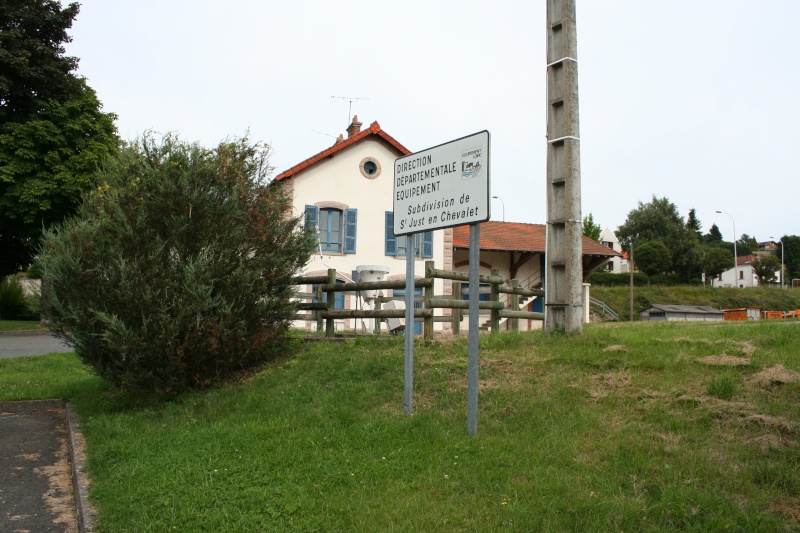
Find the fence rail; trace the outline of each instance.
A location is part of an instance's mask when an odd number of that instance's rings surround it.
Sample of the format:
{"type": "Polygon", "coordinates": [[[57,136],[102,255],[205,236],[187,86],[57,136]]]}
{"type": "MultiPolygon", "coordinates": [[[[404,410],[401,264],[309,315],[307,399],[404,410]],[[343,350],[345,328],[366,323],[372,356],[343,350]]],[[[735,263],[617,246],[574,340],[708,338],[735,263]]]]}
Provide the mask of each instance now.
{"type": "MultiPolygon", "coordinates": [[[[377,298],[375,309],[335,309],[335,298],[328,296],[340,292],[357,292],[371,290],[406,289],[406,280],[337,283],[336,269],[328,269],[328,276],[303,276],[295,278],[296,285],[316,285],[313,293],[296,293],[297,298],[316,301],[303,301],[298,304],[298,309],[309,313],[295,315],[295,320],[316,321],[318,330],[325,329],[326,336],[334,336],[334,321],[338,319],[375,319],[375,333],[380,333],[382,319],[405,318],[405,309],[380,309],[386,302],[403,298],[377,298]]],[[[413,300],[423,305],[413,310],[414,320],[423,322],[423,336],[428,339],[433,338],[433,322],[448,322],[452,324],[454,334],[459,334],[464,311],[469,309],[469,302],[463,298],[471,289],[463,290],[461,283],[469,281],[469,273],[435,269],[433,261],[427,261],[425,271],[425,277],[414,280],[414,287],[424,289],[424,295],[413,300]],[[433,295],[435,279],[455,281],[453,295],[433,295]],[[436,316],[434,309],[452,309],[452,316],[436,316]]],[[[511,330],[519,330],[519,320],[543,320],[543,313],[519,310],[519,297],[543,296],[544,290],[519,287],[518,280],[511,280],[511,285],[505,285],[505,281],[495,269],[490,276],[480,276],[480,283],[490,285],[489,301],[479,301],[479,309],[491,311],[491,333],[499,333],[500,319],[511,319],[511,330]],[[500,299],[502,293],[509,300],[508,304],[500,299]]]]}

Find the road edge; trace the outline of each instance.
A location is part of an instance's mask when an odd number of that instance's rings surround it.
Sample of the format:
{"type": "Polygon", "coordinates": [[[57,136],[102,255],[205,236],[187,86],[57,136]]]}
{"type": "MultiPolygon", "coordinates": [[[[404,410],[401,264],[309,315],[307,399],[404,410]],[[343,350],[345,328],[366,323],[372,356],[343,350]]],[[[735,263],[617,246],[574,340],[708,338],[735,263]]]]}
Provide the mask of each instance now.
{"type": "Polygon", "coordinates": [[[65,402],[65,409],[69,440],[70,461],[72,468],[72,480],[75,499],[79,532],[84,533],[93,533],[97,517],[96,511],[89,501],[88,495],[89,487],[89,481],[86,471],[85,441],[82,432],[80,419],[69,402],[65,402]]]}

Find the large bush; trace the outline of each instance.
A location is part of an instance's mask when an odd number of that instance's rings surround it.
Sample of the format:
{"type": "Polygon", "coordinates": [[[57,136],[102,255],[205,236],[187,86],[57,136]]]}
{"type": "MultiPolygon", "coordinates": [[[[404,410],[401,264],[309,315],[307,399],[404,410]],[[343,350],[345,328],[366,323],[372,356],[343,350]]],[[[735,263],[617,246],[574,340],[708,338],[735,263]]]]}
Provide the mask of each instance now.
{"type": "Polygon", "coordinates": [[[160,140],[148,136],[123,150],[99,175],[100,188],[85,197],[75,217],[45,233],[38,261],[43,275],[43,300],[52,331],[72,345],[78,355],[101,375],[116,384],[165,392],[205,386],[236,371],[255,366],[282,349],[284,333],[296,308],[290,304],[293,276],[307,261],[315,243],[313,235],[300,229],[297,218],[292,218],[290,201],[277,186],[268,184],[267,149],[245,139],[223,143],[211,150],[170,137],[160,140]]]}

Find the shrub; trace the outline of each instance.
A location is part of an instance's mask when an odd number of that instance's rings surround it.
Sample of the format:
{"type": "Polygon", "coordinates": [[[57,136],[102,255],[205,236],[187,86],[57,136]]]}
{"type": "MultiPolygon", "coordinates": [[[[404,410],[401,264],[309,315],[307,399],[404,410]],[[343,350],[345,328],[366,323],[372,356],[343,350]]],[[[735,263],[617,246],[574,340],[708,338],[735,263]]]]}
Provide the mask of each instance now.
{"type": "Polygon", "coordinates": [[[119,386],[143,388],[158,392],[178,391],[206,386],[235,372],[253,367],[282,350],[284,333],[296,308],[290,302],[293,276],[307,261],[315,243],[313,235],[300,229],[298,218],[291,218],[291,204],[278,185],[268,184],[268,148],[252,144],[247,139],[225,142],[213,150],[185,143],[170,135],[161,140],[148,136],[123,149],[99,174],[100,188],[85,196],[76,217],[45,233],[38,261],[44,279],[43,304],[49,315],[51,330],[74,347],[77,354],[99,374],[119,386]]]}
{"type": "Polygon", "coordinates": [[[38,297],[26,297],[22,288],[15,277],[9,276],[0,281],[0,319],[7,320],[39,320],[38,305],[38,297]]]}

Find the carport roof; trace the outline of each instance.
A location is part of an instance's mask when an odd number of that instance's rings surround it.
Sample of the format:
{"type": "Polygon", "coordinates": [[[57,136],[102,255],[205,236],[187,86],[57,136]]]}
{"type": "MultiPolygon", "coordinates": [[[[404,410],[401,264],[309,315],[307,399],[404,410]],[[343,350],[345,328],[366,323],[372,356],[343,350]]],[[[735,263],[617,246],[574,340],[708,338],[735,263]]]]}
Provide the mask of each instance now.
{"type": "MultiPolygon", "coordinates": [[[[546,250],[545,225],[509,222],[488,221],[480,224],[480,249],[486,251],[521,252],[544,253],[546,250]]],[[[619,257],[619,253],[604,245],[587,237],[582,236],[583,255],[614,257],[619,257]]],[[[453,249],[469,249],[469,225],[454,227],[453,244],[453,249]]]]}

